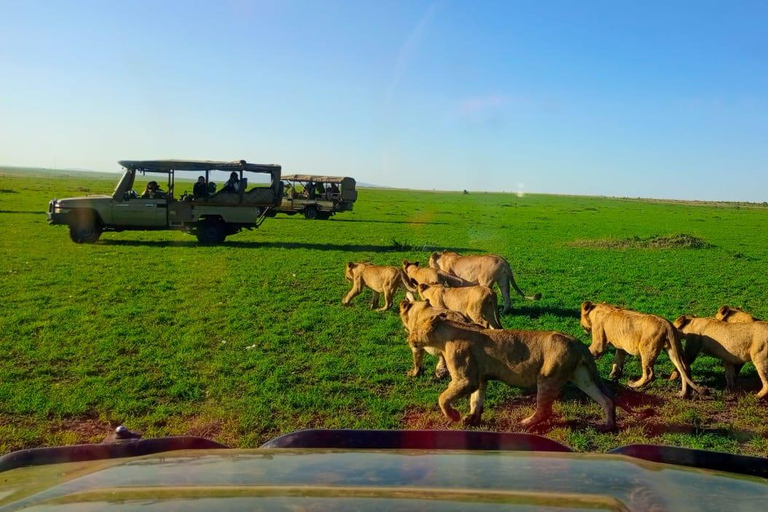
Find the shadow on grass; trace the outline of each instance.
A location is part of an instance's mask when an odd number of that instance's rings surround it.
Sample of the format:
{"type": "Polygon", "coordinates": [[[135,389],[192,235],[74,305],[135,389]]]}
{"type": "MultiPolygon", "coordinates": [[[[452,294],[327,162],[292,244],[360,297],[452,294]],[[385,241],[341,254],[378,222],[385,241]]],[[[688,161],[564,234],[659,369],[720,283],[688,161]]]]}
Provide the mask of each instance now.
{"type": "MultiPolygon", "coordinates": [[[[406,246],[355,244],[332,244],[293,242],[259,242],[227,241],[220,245],[222,247],[261,248],[304,249],[326,251],[355,252],[403,252],[420,250],[427,252],[445,249],[458,252],[478,251],[478,249],[429,246],[406,246]]],[[[102,240],[99,245],[150,247],[197,247],[201,246],[197,241],[161,241],[139,240],[102,240]]]]}
{"type": "Polygon", "coordinates": [[[580,318],[580,310],[577,308],[571,308],[551,307],[535,305],[525,305],[517,307],[513,305],[510,313],[506,315],[521,315],[533,318],[538,318],[543,315],[550,314],[560,317],[573,318],[580,318]]]}
{"type": "Polygon", "coordinates": [[[396,221],[380,220],[348,219],[342,219],[332,218],[333,222],[339,222],[362,223],[381,223],[385,224],[426,225],[449,225],[449,222],[417,221],[396,221]]]}
{"type": "Polygon", "coordinates": [[[6,210],[0,210],[0,214],[32,214],[37,215],[44,214],[47,212],[39,211],[26,211],[6,210]]]}

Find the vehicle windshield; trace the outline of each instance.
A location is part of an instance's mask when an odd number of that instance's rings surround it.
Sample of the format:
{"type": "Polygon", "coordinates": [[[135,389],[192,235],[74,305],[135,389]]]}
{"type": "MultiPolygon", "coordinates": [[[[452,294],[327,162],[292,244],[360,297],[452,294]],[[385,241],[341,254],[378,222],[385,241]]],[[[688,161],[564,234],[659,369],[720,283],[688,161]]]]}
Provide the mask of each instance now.
{"type": "Polygon", "coordinates": [[[581,452],[601,453],[630,444],[662,445],[768,457],[768,171],[768,3],[747,3],[361,1],[100,2],[67,0],[60,2],[0,2],[0,227],[0,282],[3,292],[0,334],[0,456],[18,449],[100,442],[121,424],[147,438],[197,435],[235,448],[255,448],[280,435],[304,429],[463,430],[539,434],[581,452]]]}

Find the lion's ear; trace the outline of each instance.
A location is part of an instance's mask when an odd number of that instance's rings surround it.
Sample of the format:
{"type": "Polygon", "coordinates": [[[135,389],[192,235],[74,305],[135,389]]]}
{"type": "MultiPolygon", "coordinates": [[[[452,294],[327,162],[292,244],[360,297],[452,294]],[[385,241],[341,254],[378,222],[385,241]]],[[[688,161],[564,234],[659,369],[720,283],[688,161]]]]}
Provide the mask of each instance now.
{"type": "Polygon", "coordinates": [[[355,268],[356,264],[352,262],[348,262],[347,265],[347,267],[351,269],[351,268],[355,268]]]}
{"type": "Polygon", "coordinates": [[[418,267],[420,266],[419,262],[416,262],[412,263],[414,266],[418,267]]]}
{"type": "Polygon", "coordinates": [[[444,249],[442,252],[442,254],[446,254],[448,252],[447,249],[444,249]]]}
{"type": "Polygon", "coordinates": [[[439,258],[439,257],[438,253],[434,252],[430,254],[430,259],[435,259],[439,258]]]}
{"type": "Polygon", "coordinates": [[[588,313],[594,309],[595,308],[595,304],[590,301],[586,301],[582,303],[581,308],[584,313],[588,313]]]}
{"type": "Polygon", "coordinates": [[[402,265],[405,267],[407,267],[409,264],[408,260],[404,259],[402,261],[402,265]]]}
{"type": "Polygon", "coordinates": [[[683,328],[685,325],[689,324],[691,320],[688,316],[684,315],[682,315],[675,320],[674,325],[679,329],[683,328]]]}
{"type": "Polygon", "coordinates": [[[406,298],[400,302],[399,307],[400,311],[407,311],[412,306],[412,302],[406,298]]]}
{"type": "Polygon", "coordinates": [[[718,314],[724,318],[722,319],[725,319],[729,317],[732,312],[731,308],[729,306],[726,305],[722,306],[718,309],[718,314]]]}
{"type": "Polygon", "coordinates": [[[428,289],[428,285],[423,283],[418,285],[418,291],[421,292],[426,291],[424,290],[428,289]]]}
{"type": "Polygon", "coordinates": [[[425,302],[425,304],[429,307],[433,306],[432,305],[429,299],[426,299],[425,302]]]}

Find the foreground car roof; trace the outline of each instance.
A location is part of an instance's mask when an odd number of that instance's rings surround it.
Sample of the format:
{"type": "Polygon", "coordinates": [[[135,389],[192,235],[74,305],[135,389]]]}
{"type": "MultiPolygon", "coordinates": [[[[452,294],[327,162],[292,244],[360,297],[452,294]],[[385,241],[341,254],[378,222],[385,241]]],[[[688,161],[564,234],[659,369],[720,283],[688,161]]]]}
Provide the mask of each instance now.
{"type": "Polygon", "coordinates": [[[342,510],[435,508],[444,510],[549,509],[648,510],[760,510],[768,497],[768,484],[764,479],[655,463],[618,455],[535,452],[396,450],[269,449],[243,450],[218,449],[173,452],[135,458],[27,467],[4,472],[0,487],[0,510],[105,510],[140,506],[146,510],[208,510],[217,508],[342,510]]]}
{"type": "Polygon", "coordinates": [[[281,166],[273,164],[258,164],[248,163],[243,160],[231,162],[217,161],[162,160],[152,160],[140,161],[122,160],[118,162],[123,168],[151,172],[190,171],[198,171],[196,172],[217,170],[226,171],[237,171],[241,170],[255,172],[270,172],[281,169],[281,166]]]}

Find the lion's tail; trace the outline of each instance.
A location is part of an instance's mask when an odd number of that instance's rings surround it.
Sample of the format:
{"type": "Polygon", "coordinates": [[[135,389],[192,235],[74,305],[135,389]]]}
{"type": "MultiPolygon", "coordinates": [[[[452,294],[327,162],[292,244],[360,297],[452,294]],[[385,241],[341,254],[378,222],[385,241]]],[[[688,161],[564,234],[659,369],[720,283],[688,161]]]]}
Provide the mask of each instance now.
{"type": "Polygon", "coordinates": [[[438,274],[440,277],[440,279],[444,284],[454,288],[466,286],[470,283],[459,277],[454,274],[444,271],[438,269],[438,274]]]}
{"type": "Polygon", "coordinates": [[[685,384],[693,389],[698,393],[704,395],[708,394],[707,389],[694,384],[690,377],[690,369],[685,359],[679,332],[674,326],[670,326],[667,336],[667,342],[668,346],[667,351],[669,357],[676,369],[676,372],[673,372],[669,380],[673,380],[678,376],[682,379],[685,384]]]}
{"type": "Polygon", "coordinates": [[[413,293],[417,293],[418,291],[416,287],[415,282],[408,277],[402,269],[398,269],[398,271],[402,284],[407,291],[413,293]]]}
{"type": "Polygon", "coordinates": [[[509,283],[516,292],[522,297],[528,300],[540,300],[542,296],[541,293],[538,292],[531,296],[526,296],[516,283],[513,273],[509,264],[507,261],[504,261],[504,270],[509,283]]]}
{"type": "Polygon", "coordinates": [[[491,288],[491,292],[486,299],[493,307],[488,308],[492,313],[492,318],[490,319],[491,327],[497,329],[501,329],[503,328],[501,324],[499,316],[498,303],[498,299],[496,294],[491,288]]]}

